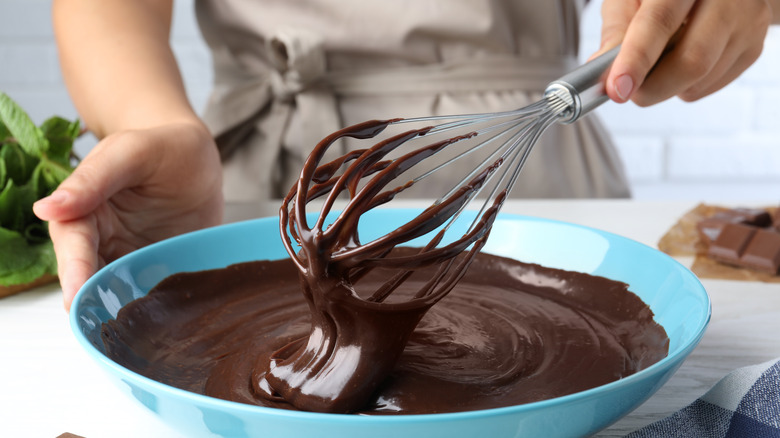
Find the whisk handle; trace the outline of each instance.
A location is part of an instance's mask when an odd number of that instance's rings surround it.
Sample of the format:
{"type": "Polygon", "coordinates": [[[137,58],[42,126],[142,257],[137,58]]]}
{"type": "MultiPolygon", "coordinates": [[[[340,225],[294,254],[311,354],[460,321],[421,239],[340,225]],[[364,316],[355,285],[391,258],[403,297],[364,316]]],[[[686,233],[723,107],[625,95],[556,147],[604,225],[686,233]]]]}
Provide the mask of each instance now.
{"type": "Polygon", "coordinates": [[[573,123],[582,116],[608,100],[604,85],[604,79],[619,51],[621,46],[618,46],[586,63],[549,84],[545,91],[545,97],[549,94],[555,94],[569,105],[569,109],[561,115],[559,122],[566,124],[573,123]]]}

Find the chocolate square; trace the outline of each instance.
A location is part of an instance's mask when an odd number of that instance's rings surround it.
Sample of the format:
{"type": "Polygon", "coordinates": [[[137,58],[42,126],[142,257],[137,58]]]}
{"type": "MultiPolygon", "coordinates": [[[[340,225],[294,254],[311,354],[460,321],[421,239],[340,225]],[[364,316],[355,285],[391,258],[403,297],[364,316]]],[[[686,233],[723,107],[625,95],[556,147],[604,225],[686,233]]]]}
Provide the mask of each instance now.
{"type": "Polygon", "coordinates": [[[714,242],[713,242],[708,251],[708,256],[716,260],[732,264],[739,264],[739,259],[753,236],[758,229],[756,227],[735,223],[727,223],[724,227],[714,242]]]}
{"type": "Polygon", "coordinates": [[[755,233],[742,254],[740,261],[747,267],[772,274],[776,274],[780,273],[780,233],[774,231],[769,229],[758,229],[755,233]]]}
{"type": "Polygon", "coordinates": [[[700,240],[709,246],[719,235],[726,224],[730,222],[721,218],[714,217],[710,217],[700,220],[697,224],[697,229],[700,240]]]}
{"type": "MultiPolygon", "coordinates": [[[[772,220],[771,216],[768,211],[764,209],[746,208],[736,208],[729,211],[731,222],[739,223],[761,227],[769,226],[771,224],[772,220]]],[[[719,216],[716,213],[715,217],[719,216]]]]}

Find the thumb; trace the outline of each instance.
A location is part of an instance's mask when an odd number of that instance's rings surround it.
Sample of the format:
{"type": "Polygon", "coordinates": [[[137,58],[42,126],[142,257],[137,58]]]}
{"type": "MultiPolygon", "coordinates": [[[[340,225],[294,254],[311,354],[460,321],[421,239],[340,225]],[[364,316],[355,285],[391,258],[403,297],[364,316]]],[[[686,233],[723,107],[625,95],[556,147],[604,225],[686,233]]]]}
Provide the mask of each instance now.
{"type": "Polygon", "coordinates": [[[33,212],[43,221],[69,221],[87,215],[112,194],[101,186],[101,172],[94,171],[100,168],[92,166],[91,170],[85,161],[80,164],[68,178],[62,182],[56,190],[48,196],[37,201],[33,206],[33,212]]]}
{"type": "Polygon", "coordinates": [[[97,145],[78,165],[70,176],[64,180],[54,192],[48,196],[37,201],[33,206],[33,212],[43,221],[67,221],[82,217],[93,211],[128,183],[134,172],[128,170],[128,164],[133,160],[128,160],[124,153],[118,152],[127,149],[117,144],[121,139],[108,137],[97,145]]]}
{"type": "MultiPolygon", "coordinates": [[[[604,0],[601,10],[602,20],[601,41],[599,50],[590,57],[592,59],[621,44],[623,41],[630,23],[637,11],[638,2],[634,2],[622,0],[604,0]]],[[[634,87],[632,82],[630,76],[624,76],[616,80],[613,75],[608,75],[606,91],[610,98],[614,101],[620,103],[627,101],[634,87]]]]}

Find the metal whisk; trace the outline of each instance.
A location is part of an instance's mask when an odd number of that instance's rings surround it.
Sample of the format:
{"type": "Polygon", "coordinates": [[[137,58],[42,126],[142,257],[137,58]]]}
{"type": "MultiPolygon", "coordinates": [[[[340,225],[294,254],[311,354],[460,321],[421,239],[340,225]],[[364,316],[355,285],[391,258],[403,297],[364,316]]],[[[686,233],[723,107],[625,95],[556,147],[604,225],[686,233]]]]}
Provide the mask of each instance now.
{"type": "Polygon", "coordinates": [[[315,147],[305,164],[298,181],[285,198],[280,211],[280,229],[284,245],[301,274],[302,289],[312,311],[312,328],[308,337],[289,344],[272,355],[270,363],[261,366],[253,383],[256,392],[270,398],[280,397],[302,409],[331,412],[349,412],[360,407],[392,369],[416,325],[431,306],[447,294],[463,276],[469,263],[484,245],[501,205],[516,181],[534,143],[552,123],[571,123],[606,100],[601,79],[617,54],[617,48],[550,84],[541,101],[517,110],[500,113],[363,122],[329,135],[315,147]],[[359,228],[361,216],[464,158],[480,162],[418,216],[365,243],[361,239],[359,228]],[[323,164],[326,153],[339,138],[372,139],[392,125],[443,123],[415,128],[390,136],[365,149],[356,149],[323,164]],[[474,219],[465,226],[457,220],[473,199],[484,191],[487,195],[474,219]],[[381,272],[379,286],[358,292],[358,284],[371,272],[381,272]],[[401,300],[387,298],[410,278],[417,278],[411,296],[402,294],[401,300]],[[318,215],[307,216],[307,205],[317,198],[325,198],[318,215]],[[397,251],[417,238],[429,239],[420,249],[397,251]],[[337,199],[347,194],[346,207],[340,212],[331,212],[337,199]],[[422,279],[413,275],[426,267],[422,279]],[[485,156],[481,160],[472,158],[480,153],[485,156]]]}
{"type": "MultiPolygon", "coordinates": [[[[546,129],[554,123],[570,124],[606,101],[603,79],[619,51],[617,47],[547,85],[542,100],[520,109],[498,113],[427,117],[365,122],[335,133],[322,140],[313,151],[297,185],[291,189],[282,206],[280,227],[286,247],[301,269],[305,269],[289,236],[302,245],[306,235],[318,234],[318,251],[329,254],[328,262],[352,272],[348,277],[355,280],[372,266],[380,265],[412,270],[422,265],[450,260],[475,243],[473,254],[482,246],[505,197],[514,185],[534,145],[546,129]],[[396,196],[456,162],[465,160],[486,150],[478,164],[417,218],[371,243],[361,243],[357,231],[358,218],[366,211],[388,202],[396,196]],[[441,122],[441,124],[408,130],[381,141],[367,149],[357,149],[325,164],[319,164],[327,151],[340,137],[373,138],[390,126],[441,122]],[[488,194],[465,234],[443,246],[444,236],[475,197],[484,191],[488,194]],[[412,261],[386,257],[392,247],[419,237],[436,229],[440,230],[412,261]],[[306,223],[306,203],[325,196],[325,202],[313,227],[306,223]],[[347,207],[334,222],[326,224],[325,218],[344,191],[350,195],[347,207]],[[445,159],[433,163],[435,155],[457,147],[461,148],[445,159]],[[410,175],[418,163],[427,163],[426,169],[410,175]],[[392,152],[401,153],[396,158],[388,158],[392,152]]],[[[446,293],[441,281],[433,281],[429,289],[421,291],[419,295],[434,301],[446,293]]],[[[369,297],[373,301],[382,301],[392,290],[392,286],[369,297]]]]}

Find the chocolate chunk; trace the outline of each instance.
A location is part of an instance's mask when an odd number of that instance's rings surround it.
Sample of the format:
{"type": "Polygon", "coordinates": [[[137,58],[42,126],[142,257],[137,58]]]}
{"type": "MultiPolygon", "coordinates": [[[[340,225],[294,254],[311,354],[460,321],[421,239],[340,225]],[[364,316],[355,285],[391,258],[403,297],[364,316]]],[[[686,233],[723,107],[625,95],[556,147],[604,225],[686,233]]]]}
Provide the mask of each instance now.
{"type": "Polygon", "coordinates": [[[768,211],[763,209],[747,208],[736,208],[722,211],[721,211],[708,218],[703,219],[697,224],[697,228],[700,238],[705,244],[709,245],[716,240],[726,224],[732,223],[750,225],[758,227],[764,227],[769,226],[772,222],[772,218],[768,211]]]}
{"type": "Polygon", "coordinates": [[[714,217],[720,216],[726,219],[730,219],[731,222],[762,227],[768,226],[771,224],[772,220],[771,216],[767,210],[750,208],[737,208],[716,214],[714,217]]]}
{"type": "Polygon", "coordinates": [[[751,239],[758,228],[747,225],[732,223],[727,223],[724,227],[709,249],[708,256],[716,260],[726,263],[740,265],[739,260],[751,239]]]}
{"type": "Polygon", "coordinates": [[[780,233],[774,231],[769,229],[757,229],[744,251],[740,259],[741,263],[745,266],[757,270],[767,272],[771,274],[776,274],[780,273],[780,233]]]}

